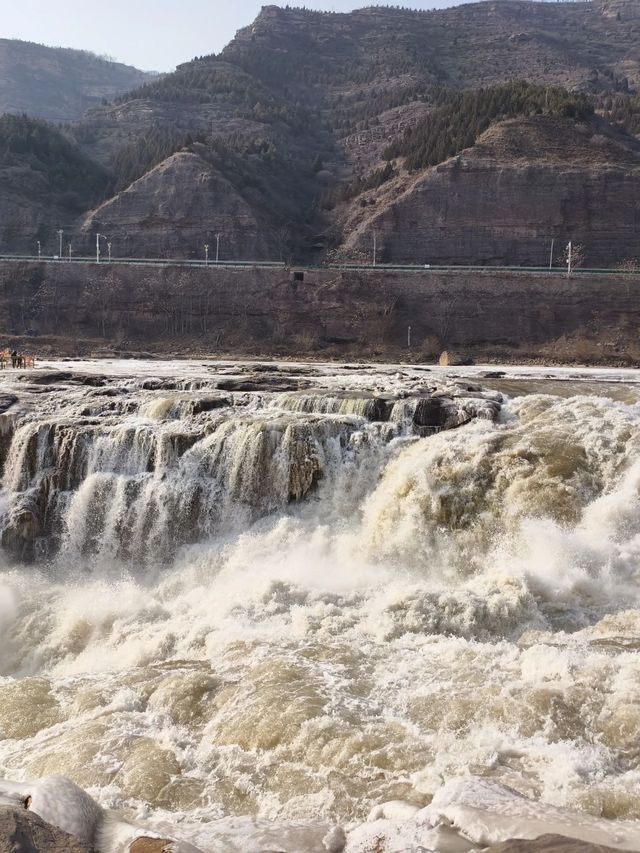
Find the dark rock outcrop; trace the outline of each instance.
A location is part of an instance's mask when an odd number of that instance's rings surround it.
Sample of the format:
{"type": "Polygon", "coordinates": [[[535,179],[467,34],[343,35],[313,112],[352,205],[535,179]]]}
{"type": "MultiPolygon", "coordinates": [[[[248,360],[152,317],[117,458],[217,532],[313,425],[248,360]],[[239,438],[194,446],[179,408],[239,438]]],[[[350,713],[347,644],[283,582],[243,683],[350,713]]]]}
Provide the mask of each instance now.
{"type": "Polygon", "coordinates": [[[92,849],[74,837],[44,821],[37,815],[31,811],[0,806],[0,853],[96,853],[92,849]]]}

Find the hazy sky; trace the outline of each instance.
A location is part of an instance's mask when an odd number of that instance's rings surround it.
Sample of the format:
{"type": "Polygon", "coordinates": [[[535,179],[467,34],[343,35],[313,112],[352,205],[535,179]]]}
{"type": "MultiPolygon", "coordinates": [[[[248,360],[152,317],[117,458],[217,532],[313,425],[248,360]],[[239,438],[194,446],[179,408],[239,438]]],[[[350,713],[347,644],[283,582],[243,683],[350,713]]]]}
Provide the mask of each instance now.
{"type": "MultiPolygon", "coordinates": [[[[61,0],[57,3],[45,3],[41,0],[3,0],[0,18],[0,37],[21,39],[56,46],[81,48],[108,55],[143,69],[165,71],[195,56],[218,52],[232,37],[236,30],[250,23],[267,0],[105,0],[101,2],[86,0],[61,0]]],[[[462,0],[390,0],[386,2],[341,0],[274,0],[275,5],[305,5],[310,8],[341,12],[369,5],[406,5],[424,9],[448,7],[462,0]]]]}

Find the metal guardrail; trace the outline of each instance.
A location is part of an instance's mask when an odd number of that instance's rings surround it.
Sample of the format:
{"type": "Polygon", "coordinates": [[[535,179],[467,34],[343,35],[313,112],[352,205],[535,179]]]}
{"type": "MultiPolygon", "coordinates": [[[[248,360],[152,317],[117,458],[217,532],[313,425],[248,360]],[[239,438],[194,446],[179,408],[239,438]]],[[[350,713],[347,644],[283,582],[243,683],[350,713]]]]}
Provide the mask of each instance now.
{"type": "MultiPolygon", "coordinates": [[[[419,272],[423,273],[454,272],[474,272],[485,273],[508,272],[529,274],[567,276],[567,270],[563,267],[542,267],[428,264],[419,265],[399,264],[378,264],[334,263],[319,265],[290,265],[284,262],[243,260],[233,261],[207,261],[199,259],[121,258],[114,258],[97,263],[95,257],[86,256],[67,258],[47,257],[34,255],[0,254],[0,261],[16,262],[32,262],[58,265],[73,264],[97,265],[104,267],[121,265],[132,266],[148,266],[159,267],[174,266],[212,269],[290,269],[304,271],[343,270],[369,272],[419,272]]],[[[590,275],[615,275],[623,277],[640,277],[640,270],[626,270],[606,268],[578,268],[572,270],[571,276],[590,275]]]]}

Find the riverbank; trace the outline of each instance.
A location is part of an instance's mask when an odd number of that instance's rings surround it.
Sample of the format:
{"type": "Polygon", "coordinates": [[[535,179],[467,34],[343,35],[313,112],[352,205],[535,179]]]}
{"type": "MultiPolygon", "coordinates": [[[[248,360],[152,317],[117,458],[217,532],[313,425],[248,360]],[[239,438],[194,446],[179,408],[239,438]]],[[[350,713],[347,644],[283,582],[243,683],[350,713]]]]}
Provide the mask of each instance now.
{"type": "Polygon", "coordinates": [[[45,356],[201,358],[205,357],[294,358],[435,363],[443,350],[455,350],[478,363],[573,364],[631,367],[640,364],[640,281],[634,276],[591,275],[567,277],[542,273],[486,272],[402,272],[317,270],[297,273],[279,269],[253,270],[115,267],[0,263],[0,340],[6,345],[45,356]]]}

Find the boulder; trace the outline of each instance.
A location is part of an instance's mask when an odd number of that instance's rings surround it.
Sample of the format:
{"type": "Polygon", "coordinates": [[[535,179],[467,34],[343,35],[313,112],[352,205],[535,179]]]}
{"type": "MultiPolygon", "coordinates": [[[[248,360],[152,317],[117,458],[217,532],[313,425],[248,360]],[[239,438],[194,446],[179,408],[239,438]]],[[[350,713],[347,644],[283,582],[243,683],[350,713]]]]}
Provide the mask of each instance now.
{"type": "Polygon", "coordinates": [[[193,415],[197,415],[203,413],[226,407],[231,406],[233,402],[232,398],[223,396],[219,396],[215,397],[204,397],[194,400],[192,406],[193,415]]]}
{"type": "Polygon", "coordinates": [[[450,351],[443,351],[439,359],[439,366],[470,366],[474,364],[473,359],[458,352],[450,351]]]}
{"type": "Polygon", "coordinates": [[[93,853],[93,849],[67,833],[47,823],[34,813],[25,809],[19,809],[11,807],[0,807],[0,853],[93,853]]]}
{"type": "Polygon", "coordinates": [[[132,842],[129,848],[130,853],[166,853],[171,850],[174,843],[170,840],[147,837],[138,837],[132,842]]]}
{"type": "Polygon", "coordinates": [[[596,844],[592,844],[579,840],[557,835],[545,835],[534,840],[510,840],[488,848],[484,853],[616,853],[616,849],[596,844]]]}

